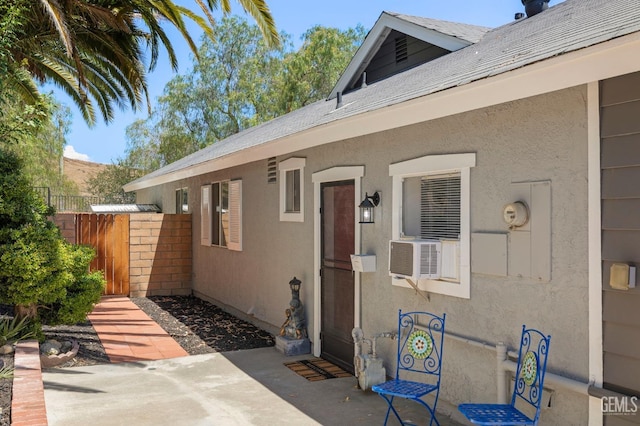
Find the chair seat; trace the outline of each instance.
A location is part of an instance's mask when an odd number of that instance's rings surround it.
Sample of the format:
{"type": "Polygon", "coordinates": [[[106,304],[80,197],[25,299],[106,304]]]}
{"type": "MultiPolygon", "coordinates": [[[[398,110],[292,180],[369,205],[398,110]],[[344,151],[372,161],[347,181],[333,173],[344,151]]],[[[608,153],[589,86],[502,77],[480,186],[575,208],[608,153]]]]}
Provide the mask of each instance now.
{"type": "Polygon", "coordinates": [[[482,425],[531,425],[535,422],[509,404],[462,404],[457,407],[472,423],[482,425]]]}
{"type": "Polygon", "coordinates": [[[436,385],[429,384],[405,380],[392,380],[373,386],[372,390],[377,393],[415,399],[423,396],[437,389],[436,385]]]}

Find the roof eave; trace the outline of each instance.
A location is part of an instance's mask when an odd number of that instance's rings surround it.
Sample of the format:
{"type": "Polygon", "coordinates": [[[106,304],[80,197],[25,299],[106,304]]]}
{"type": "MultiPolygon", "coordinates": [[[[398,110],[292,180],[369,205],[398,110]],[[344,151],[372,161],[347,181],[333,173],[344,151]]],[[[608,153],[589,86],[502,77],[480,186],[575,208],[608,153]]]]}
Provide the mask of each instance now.
{"type": "Polygon", "coordinates": [[[638,32],[582,49],[547,59],[510,71],[376,110],[349,117],[250,148],[188,168],[149,179],[130,183],[124,186],[125,192],[134,191],[235,166],[350,138],[362,136],[431,120],[580,85],[590,83],[640,70],[640,32],[638,32]]]}
{"type": "Polygon", "coordinates": [[[450,51],[455,51],[473,44],[472,42],[438,32],[404,20],[385,12],[383,12],[372,28],[329,95],[327,99],[332,99],[336,98],[338,92],[343,92],[362,71],[366,68],[373,57],[392,29],[410,36],[450,51]]]}

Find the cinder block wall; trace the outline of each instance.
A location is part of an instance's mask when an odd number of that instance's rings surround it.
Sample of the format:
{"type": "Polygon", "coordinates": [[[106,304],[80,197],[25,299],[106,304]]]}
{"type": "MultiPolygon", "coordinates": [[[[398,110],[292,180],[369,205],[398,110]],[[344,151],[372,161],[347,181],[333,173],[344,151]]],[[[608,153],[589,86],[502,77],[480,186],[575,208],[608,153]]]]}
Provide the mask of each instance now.
{"type": "Polygon", "coordinates": [[[50,218],[58,227],[61,231],[62,235],[65,239],[67,241],[72,244],[76,244],[76,233],[75,214],[71,213],[59,213],[50,218]]]}
{"type": "Polygon", "coordinates": [[[191,295],[192,262],[191,225],[191,215],[157,214],[130,214],[130,297],[142,297],[154,295],[191,295]]]}

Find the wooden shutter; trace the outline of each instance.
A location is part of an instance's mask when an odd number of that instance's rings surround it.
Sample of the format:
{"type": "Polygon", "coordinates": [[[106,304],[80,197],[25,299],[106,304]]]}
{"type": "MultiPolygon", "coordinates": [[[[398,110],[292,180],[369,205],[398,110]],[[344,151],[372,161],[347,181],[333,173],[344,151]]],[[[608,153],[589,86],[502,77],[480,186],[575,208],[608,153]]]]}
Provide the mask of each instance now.
{"type": "Polygon", "coordinates": [[[234,180],[229,182],[229,234],[228,249],[232,250],[241,251],[242,249],[242,180],[234,180]]]}
{"type": "Polygon", "coordinates": [[[201,187],[201,245],[205,245],[210,246],[212,243],[211,233],[212,229],[212,220],[211,216],[212,212],[211,185],[205,185],[201,187]]]}

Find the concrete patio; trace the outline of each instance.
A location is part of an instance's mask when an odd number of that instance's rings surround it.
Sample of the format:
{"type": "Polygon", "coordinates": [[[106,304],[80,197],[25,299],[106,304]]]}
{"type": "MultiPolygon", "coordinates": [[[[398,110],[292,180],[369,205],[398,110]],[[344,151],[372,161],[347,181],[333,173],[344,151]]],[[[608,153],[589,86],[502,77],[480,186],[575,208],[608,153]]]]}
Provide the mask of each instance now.
{"type": "MultiPolygon", "coordinates": [[[[91,320],[101,323],[95,327],[111,360],[120,362],[92,366],[44,370],[42,374],[47,421],[50,426],[172,425],[356,425],[382,425],[386,412],[386,403],[376,394],[357,389],[355,377],[340,378],[311,382],[291,371],[283,363],[312,356],[286,357],[273,347],[202,355],[173,357],[173,352],[164,350],[169,355],[159,358],[148,346],[166,347],[168,335],[154,327],[151,320],[126,298],[103,300],[92,315],[91,320]],[[131,357],[124,358],[123,348],[131,357]]],[[[418,424],[428,424],[430,420],[425,410],[416,404],[403,401],[404,417],[418,424]]],[[[438,419],[443,426],[459,424],[460,416],[455,408],[440,403],[438,419]]]]}

